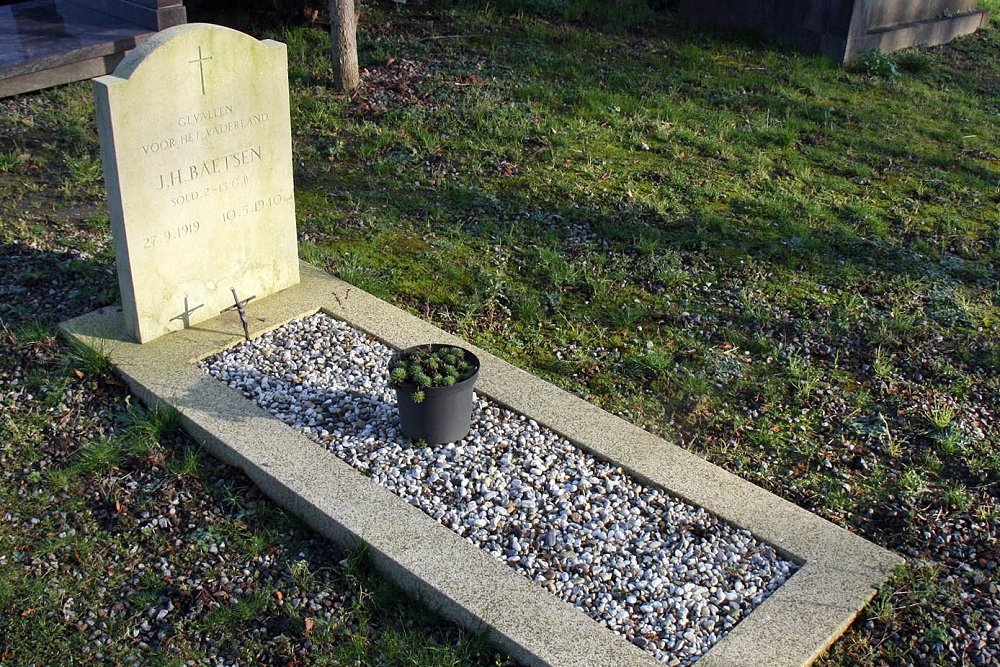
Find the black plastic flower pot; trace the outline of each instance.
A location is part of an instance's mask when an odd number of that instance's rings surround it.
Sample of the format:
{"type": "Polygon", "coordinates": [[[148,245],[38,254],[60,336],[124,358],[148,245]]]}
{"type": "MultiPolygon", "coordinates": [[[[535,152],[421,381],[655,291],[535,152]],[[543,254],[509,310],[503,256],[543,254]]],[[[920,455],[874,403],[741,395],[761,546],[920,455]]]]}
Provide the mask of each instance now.
{"type": "MultiPolygon", "coordinates": [[[[450,386],[421,386],[408,381],[400,383],[395,387],[396,391],[401,433],[410,440],[436,444],[452,443],[462,439],[470,432],[474,385],[479,376],[480,360],[471,352],[460,347],[465,354],[465,360],[474,366],[475,370],[471,376],[450,386]],[[413,395],[422,391],[423,399],[415,402],[413,395]]],[[[390,362],[390,369],[401,358],[405,358],[415,351],[429,348],[433,350],[454,346],[439,344],[426,344],[408,348],[394,354],[390,362]]]]}

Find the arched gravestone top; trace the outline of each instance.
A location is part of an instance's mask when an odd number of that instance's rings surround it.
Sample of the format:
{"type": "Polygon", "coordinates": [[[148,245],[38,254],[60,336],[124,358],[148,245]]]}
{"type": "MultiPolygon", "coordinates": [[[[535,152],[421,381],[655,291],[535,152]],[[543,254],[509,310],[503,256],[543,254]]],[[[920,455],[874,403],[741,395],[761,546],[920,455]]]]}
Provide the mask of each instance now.
{"type": "Polygon", "coordinates": [[[205,24],[188,24],[164,30],[136,49],[111,74],[92,81],[123,308],[130,335],[141,343],[211,318],[233,303],[233,288],[240,299],[266,296],[299,282],[296,241],[286,46],[270,40],[261,41],[229,28],[205,24]]]}

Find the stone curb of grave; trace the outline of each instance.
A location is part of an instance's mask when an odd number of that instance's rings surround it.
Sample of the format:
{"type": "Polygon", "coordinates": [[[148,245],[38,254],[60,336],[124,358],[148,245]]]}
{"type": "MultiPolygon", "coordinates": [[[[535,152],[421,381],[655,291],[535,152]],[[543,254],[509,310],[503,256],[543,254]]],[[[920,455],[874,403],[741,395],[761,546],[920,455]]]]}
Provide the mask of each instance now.
{"type": "MultiPolygon", "coordinates": [[[[148,405],[167,404],[179,410],[185,427],[212,455],[243,470],[264,492],[329,539],[349,549],[366,543],[380,572],[432,609],[474,631],[488,629],[492,640],[515,659],[532,665],[658,665],[653,657],[485,553],[274,418],[238,393],[200,371],[195,363],[243,340],[243,326],[233,312],[139,346],[125,337],[121,313],[110,307],[62,324],[64,334],[107,355],[132,389],[148,405]]],[[[808,665],[844,631],[902,558],[821,518],[425,322],[307,264],[301,264],[302,283],[255,302],[248,308],[251,334],[255,337],[290,321],[321,310],[397,348],[429,341],[466,345],[483,360],[478,391],[556,431],[600,458],[614,463],[646,483],[653,484],[752,533],[801,565],[801,569],[698,660],[699,667],[808,665]]]]}

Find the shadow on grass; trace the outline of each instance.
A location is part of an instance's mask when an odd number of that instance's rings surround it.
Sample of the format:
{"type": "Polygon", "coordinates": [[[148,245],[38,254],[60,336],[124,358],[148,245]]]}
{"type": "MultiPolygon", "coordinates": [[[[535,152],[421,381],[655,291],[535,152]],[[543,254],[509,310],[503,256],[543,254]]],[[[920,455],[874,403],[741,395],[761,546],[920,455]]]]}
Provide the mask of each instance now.
{"type": "Polygon", "coordinates": [[[0,249],[0,322],[11,327],[19,327],[32,323],[54,324],[115,302],[118,297],[118,288],[113,265],[81,257],[70,252],[56,252],[36,250],[22,244],[1,244],[0,249]]]}

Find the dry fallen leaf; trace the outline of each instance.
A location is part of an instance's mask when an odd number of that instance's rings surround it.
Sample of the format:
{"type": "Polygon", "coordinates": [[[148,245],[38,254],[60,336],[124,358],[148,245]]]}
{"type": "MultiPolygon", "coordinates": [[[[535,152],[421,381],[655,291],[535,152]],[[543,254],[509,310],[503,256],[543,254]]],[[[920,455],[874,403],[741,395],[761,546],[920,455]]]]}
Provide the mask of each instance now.
{"type": "Polygon", "coordinates": [[[311,617],[306,617],[304,620],[304,631],[303,633],[306,638],[310,637],[311,632],[315,625],[315,620],[311,617]]]}

